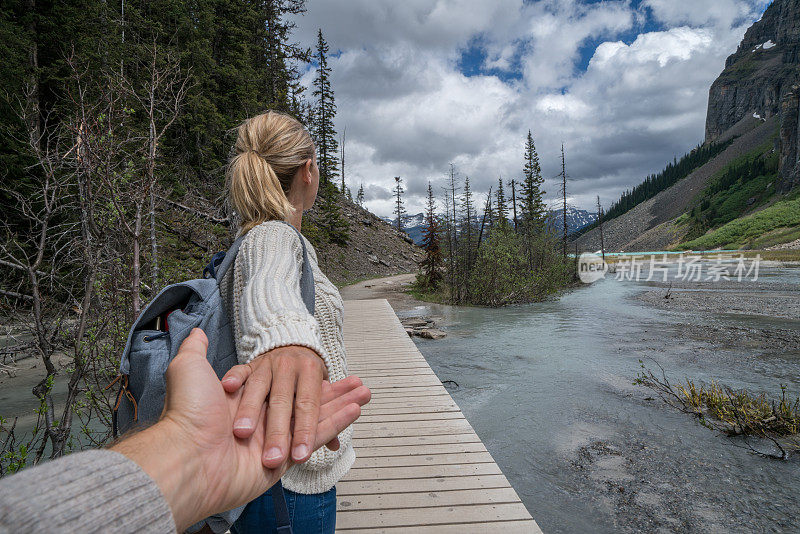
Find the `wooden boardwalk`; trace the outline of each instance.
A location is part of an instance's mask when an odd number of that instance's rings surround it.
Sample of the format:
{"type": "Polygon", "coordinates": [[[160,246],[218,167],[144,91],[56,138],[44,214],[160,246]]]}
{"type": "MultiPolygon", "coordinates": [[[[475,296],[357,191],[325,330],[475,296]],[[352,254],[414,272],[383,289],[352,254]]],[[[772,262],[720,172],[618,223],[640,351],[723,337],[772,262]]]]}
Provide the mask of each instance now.
{"type": "Polygon", "coordinates": [[[530,533],[541,532],[514,490],[457,406],[407,334],[386,300],[345,301],[344,335],[350,372],[359,376],[372,391],[372,399],[353,428],[357,461],[347,477],[337,484],[337,533],[346,533],[530,533]]]}

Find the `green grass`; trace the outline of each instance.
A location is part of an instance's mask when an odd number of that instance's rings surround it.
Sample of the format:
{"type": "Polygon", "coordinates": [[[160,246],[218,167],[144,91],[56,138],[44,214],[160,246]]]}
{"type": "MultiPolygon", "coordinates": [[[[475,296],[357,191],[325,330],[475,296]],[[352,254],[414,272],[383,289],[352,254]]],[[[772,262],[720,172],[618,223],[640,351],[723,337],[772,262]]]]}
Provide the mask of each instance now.
{"type": "Polygon", "coordinates": [[[782,227],[771,231],[744,244],[744,247],[748,249],[764,249],[776,245],[791,242],[800,239],[800,226],[795,227],[782,227]]]}
{"type": "Polygon", "coordinates": [[[692,240],[700,237],[709,230],[720,227],[765,204],[774,196],[778,167],[778,155],[772,152],[774,140],[770,138],[755,149],[735,159],[712,176],[690,211],[675,222],[687,226],[685,240],[692,240]]]}
{"type": "Polygon", "coordinates": [[[405,292],[417,300],[439,304],[449,304],[450,300],[444,283],[442,283],[439,290],[422,289],[415,285],[410,286],[405,292]]]}
{"type": "Polygon", "coordinates": [[[677,246],[675,250],[684,250],[693,249],[706,250],[714,248],[733,249],[739,249],[778,229],[784,229],[791,235],[795,228],[800,226],[800,197],[795,199],[781,201],[757,213],[736,219],[702,236],[677,246]]]}

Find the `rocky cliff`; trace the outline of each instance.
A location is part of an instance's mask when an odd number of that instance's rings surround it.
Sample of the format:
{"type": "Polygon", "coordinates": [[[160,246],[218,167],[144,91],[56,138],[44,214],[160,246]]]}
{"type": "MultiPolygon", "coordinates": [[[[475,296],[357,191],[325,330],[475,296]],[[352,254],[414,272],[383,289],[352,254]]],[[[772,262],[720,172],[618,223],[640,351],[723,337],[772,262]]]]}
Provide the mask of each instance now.
{"type": "Polygon", "coordinates": [[[710,88],[706,127],[706,141],[714,141],[735,124],[747,116],[765,119],[778,115],[780,123],[779,149],[781,158],[781,189],[788,190],[800,183],[800,0],[775,0],[767,9],[760,20],[748,29],[736,52],[727,59],[725,69],[710,88]]]}

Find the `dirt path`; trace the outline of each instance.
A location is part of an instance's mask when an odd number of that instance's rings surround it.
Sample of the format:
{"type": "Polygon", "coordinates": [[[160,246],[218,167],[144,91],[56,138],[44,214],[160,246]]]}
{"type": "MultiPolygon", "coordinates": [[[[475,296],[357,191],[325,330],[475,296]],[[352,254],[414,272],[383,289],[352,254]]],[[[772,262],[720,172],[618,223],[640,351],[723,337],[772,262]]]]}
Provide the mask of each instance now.
{"type": "Polygon", "coordinates": [[[426,305],[427,303],[417,300],[405,292],[415,280],[416,274],[402,274],[388,277],[372,279],[341,288],[340,293],[344,300],[387,299],[396,313],[412,311],[416,307],[426,305]]]}

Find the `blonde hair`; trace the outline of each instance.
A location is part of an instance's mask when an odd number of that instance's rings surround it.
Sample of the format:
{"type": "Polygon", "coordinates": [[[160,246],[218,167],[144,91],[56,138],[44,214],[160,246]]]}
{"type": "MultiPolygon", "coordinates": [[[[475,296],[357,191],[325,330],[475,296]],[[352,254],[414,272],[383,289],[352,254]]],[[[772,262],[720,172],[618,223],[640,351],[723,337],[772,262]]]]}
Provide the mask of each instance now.
{"type": "Polygon", "coordinates": [[[269,111],[246,120],[238,127],[234,153],[229,162],[226,174],[229,200],[241,219],[240,233],[244,234],[257,225],[269,220],[285,220],[295,209],[286,198],[297,170],[314,156],[315,148],[311,137],[299,121],[284,113],[269,111]]]}

